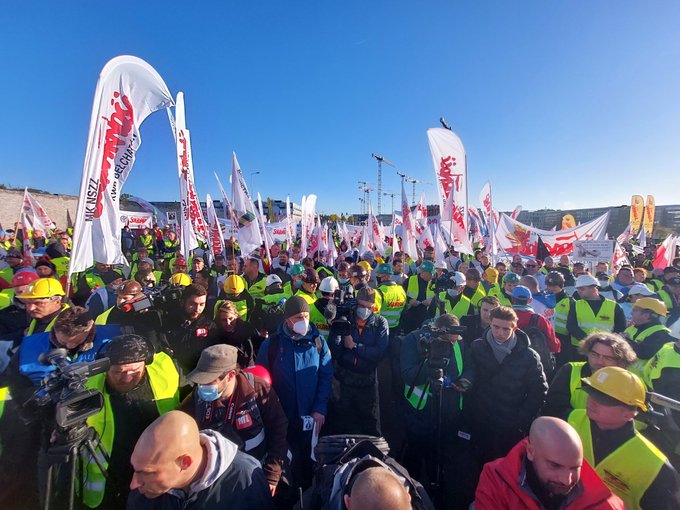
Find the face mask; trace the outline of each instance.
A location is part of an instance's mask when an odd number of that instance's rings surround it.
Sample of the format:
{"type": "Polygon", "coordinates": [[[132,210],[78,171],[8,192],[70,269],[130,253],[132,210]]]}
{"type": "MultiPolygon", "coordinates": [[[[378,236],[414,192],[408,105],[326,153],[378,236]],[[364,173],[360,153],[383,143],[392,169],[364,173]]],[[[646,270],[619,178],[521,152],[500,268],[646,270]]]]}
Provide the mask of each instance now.
{"type": "Polygon", "coordinates": [[[363,321],[365,320],[371,315],[372,311],[370,308],[364,307],[357,307],[356,311],[356,315],[359,320],[363,321]]]}
{"type": "Polygon", "coordinates": [[[453,288],[455,289],[449,289],[447,290],[447,294],[452,297],[456,297],[459,293],[457,289],[453,288]]]}
{"type": "Polygon", "coordinates": [[[292,331],[299,335],[304,335],[307,333],[309,326],[309,321],[305,319],[293,323],[292,331]]]}
{"type": "Polygon", "coordinates": [[[345,284],[349,282],[349,279],[347,278],[339,278],[338,281],[339,283],[344,285],[345,284]]]}
{"type": "Polygon", "coordinates": [[[302,283],[302,281],[300,280],[293,280],[293,286],[297,288],[301,287],[302,283]]]}
{"type": "Polygon", "coordinates": [[[207,402],[211,402],[217,400],[223,392],[218,391],[218,385],[197,385],[196,392],[200,399],[207,402]]]}
{"type": "Polygon", "coordinates": [[[599,287],[603,288],[608,286],[609,285],[609,281],[607,280],[599,280],[599,287]]]}

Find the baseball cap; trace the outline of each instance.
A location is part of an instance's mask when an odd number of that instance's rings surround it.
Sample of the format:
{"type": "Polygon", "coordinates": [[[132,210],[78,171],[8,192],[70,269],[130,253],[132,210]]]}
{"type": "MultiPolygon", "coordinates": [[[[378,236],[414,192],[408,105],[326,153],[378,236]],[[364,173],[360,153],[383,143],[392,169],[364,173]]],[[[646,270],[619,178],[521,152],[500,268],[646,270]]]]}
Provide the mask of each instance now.
{"type": "Polygon", "coordinates": [[[234,346],[223,344],[218,344],[206,348],[202,351],[199,359],[196,368],[187,375],[187,379],[197,384],[208,384],[213,381],[226,372],[238,368],[238,349],[234,346]]]}
{"type": "Polygon", "coordinates": [[[628,292],[628,296],[634,295],[653,296],[654,294],[645,284],[636,283],[631,286],[628,292]]]}
{"type": "Polygon", "coordinates": [[[609,276],[607,273],[603,272],[597,272],[595,276],[597,280],[609,280],[609,276]]]}
{"type": "Polygon", "coordinates": [[[154,266],[154,263],[152,259],[148,257],[144,257],[146,258],[142,258],[138,261],[141,263],[146,263],[152,266],[154,266]]]}
{"type": "Polygon", "coordinates": [[[503,278],[503,283],[519,283],[519,277],[516,273],[512,272],[506,272],[503,278]]]}
{"type": "Polygon", "coordinates": [[[531,291],[527,287],[521,285],[515,286],[512,291],[512,298],[519,300],[526,301],[532,298],[531,291]]]}
{"type": "Polygon", "coordinates": [[[582,287],[595,286],[599,286],[599,282],[596,278],[589,274],[584,274],[577,277],[575,281],[575,286],[577,289],[582,287]]]}

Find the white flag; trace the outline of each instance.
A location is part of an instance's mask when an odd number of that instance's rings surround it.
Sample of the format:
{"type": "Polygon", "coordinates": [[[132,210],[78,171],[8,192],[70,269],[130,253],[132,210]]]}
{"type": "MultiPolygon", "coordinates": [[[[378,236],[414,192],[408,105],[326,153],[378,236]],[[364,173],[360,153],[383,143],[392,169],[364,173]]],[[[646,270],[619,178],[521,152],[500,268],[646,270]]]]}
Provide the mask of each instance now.
{"type": "Polygon", "coordinates": [[[258,191],[257,196],[258,203],[259,221],[261,227],[265,248],[265,259],[269,265],[272,263],[271,251],[270,246],[270,238],[267,232],[265,218],[263,212],[263,208],[260,194],[258,191]]]}
{"type": "Polygon", "coordinates": [[[177,95],[175,112],[176,112],[175,124],[176,142],[180,196],[181,253],[188,258],[191,250],[198,248],[198,240],[208,243],[209,236],[208,229],[198,198],[195,185],[190,137],[190,133],[186,126],[186,119],[183,92],[179,91],[177,95]]]}
{"type": "Polygon", "coordinates": [[[640,248],[645,248],[647,244],[646,237],[645,229],[641,227],[640,232],[638,236],[639,244],[640,248]]]}
{"type": "Polygon", "coordinates": [[[225,220],[227,221],[229,225],[232,225],[234,221],[233,209],[225,191],[219,178],[216,172],[214,172],[215,177],[217,181],[223,200],[223,204],[225,220]]]}
{"type": "Polygon", "coordinates": [[[302,237],[301,242],[302,244],[301,257],[306,257],[310,251],[308,247],[309,247],[312,241],[312,236],[314,228],[314,223],[316,202],[317,198],[316,195],[310,195],[306,197],[303,197],[302,214],[302,237]]]}
{"type": "Polygon", "coordinates": [[[225,255],[225,246],[220,223],[215,210],[213,201],[210,194],[207,194],[206,199],[206,206],[208,226],[209,226],[210,244],[213,255],[225,255]]]}
{"type": "Polygon", "coordinates": [[[292,229],[291,215],[290,210],[290,200],[287,195],[286,202],[286,242],[287,240],[286,249],[292,254],[293,242],[293,238],[296,237],[292,229]]]}
{"type": "Polygon", "coordinates": [[[121,225],[119,217],[119,200],[123,186],[132,168],[141,140],[139,128],[148,115],[160,109],[167,108],[173,104],[172,96],[160,75],[146,62],[136,57],[128,56],[119,56],[108,62],[101,71],[95,93],[88,137],[75,224],[72,254],[69,274],[84,271],[96,261],[114,264],[128,264],[121,250],[121,225]]]}
{"type": "Polygon", "coordinates": [[[232,155],[232,204],[238,223],[238,243],[241,249],[242,255],[250,255],[253,251],[258,250],[262,244],[262,239],[256,218],[255,208],[251,199],[236,156],[235,151],[232,155]]]}
{"type": "Polygon", "coordinates": [[[406,253],[414,260],[417,260],[418,256],[415,239],[415,229],[413,224],[413,220],[402,180],[401,190],[402,192],[402,251],[406,253]]]}
{"type": "Polygon", "coordinates": [[[41,205],[25,187],[22,209],[22,217],[26,220],[21,222],[34,230],[42,230],[45,234],[46,237],[50,237],[50,229],[56,228],[56,224],[49,217],[41,205]]]}

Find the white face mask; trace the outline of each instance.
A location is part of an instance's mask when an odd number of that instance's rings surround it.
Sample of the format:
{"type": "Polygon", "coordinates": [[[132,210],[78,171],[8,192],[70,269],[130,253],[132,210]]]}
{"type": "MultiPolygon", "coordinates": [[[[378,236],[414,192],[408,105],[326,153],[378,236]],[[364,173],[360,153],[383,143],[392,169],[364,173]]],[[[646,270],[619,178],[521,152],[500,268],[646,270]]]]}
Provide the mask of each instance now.
{"type": "Polygon", "coordinates": [[[307,333],[309,326],[309,322],[307,319],[303,319],[298,321],[294,323],[292,328],[293,332],[294,332],[299,335],[304,335],[307,333]]]}
{"type": "Polygon", "coordinates": [[[459,293],[457,289],[453,288],[454,289],[449,289],[447,290],[447,294],[452,297],[455,297],[460,294],[459,293]]]}
{"type": "Polygon", "coordinates": [[[365,320],[371,315],[372,311],[370,308],[364,307],[357,307],[356,310],[356,315],[359,320],[365,320]]]}

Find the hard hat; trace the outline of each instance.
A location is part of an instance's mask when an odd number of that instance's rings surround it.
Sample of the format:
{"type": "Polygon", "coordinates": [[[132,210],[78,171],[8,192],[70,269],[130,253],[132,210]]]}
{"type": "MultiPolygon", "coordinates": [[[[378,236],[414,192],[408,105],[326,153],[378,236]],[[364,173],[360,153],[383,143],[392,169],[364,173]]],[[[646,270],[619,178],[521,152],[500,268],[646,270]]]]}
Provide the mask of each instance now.
{"type": "Polygon", "coordinates": [[[178,258],[177,257],[173,263],[174,268],[175,267],[180,267],[184,266],[185,267],[187,266],[187,262],[186,259],[179,257],[178,258]]]}
{"type": "Polygon", "coordinates": [[[36,299],[47,298],[55,296],[64,296],[65,293],[61,284],[56,278],[39,278],[32,283],[25,291],[23,294],[16,296],[17,298],[24,299],[36,299]]]}
{"type": "Polygon", "coordinates": [[[446,263],[444,260],[440,260],[435,262],[435,269],[447,270],[448,268],[446,263]]]}
{"type": "Polygon", "coordinates": [[[393,269],[391,264],[387,263],[383,263],[378,266],[375,273],[380,274],[392,275],[394,274],[393,269]]]}
{"type": "Polygon", "coordinates": [[[185,287],[192,284],[192,279],[188,274],[184,273],[177,273],[172,275],[170,279],[170,284],[185,286],[185,287]]]}
{"type": "Polygon", "coordinates": [[[434,265],[431,261],[427,260],[426,260],[421,263],[421,264],[418,269],[419,272],[426,272],[434,275],[435,269],[434,265]]]}
{"type": "Polygon", "coordinates": [[[279,276],[275,274],[271,274],[266,277],[265,283],[266,287],[268,287],[274,284],[282,284],[282,280],[279,276]]]}
{"type": "Polygon", "coordinates": [[[364,260],[363,260],[358,263],[359,267],[360,265],[367,273],[371,271],[372,271],[372,267],[370,263],[368,261],[364,260]]]}
{"type": "Polygon", "coordinates": [[[582,287],[593,286],[599,286],[599,282],[596,278],[589,274],[582,274],[576,278],[575,282],[575,286],[577,289],[582,287]]]}
{"type": "Polygon", "coordinates": [[[235,295],[241,294],[246,288],[246,282],[241,276],[237,275],[231,275],[225,280],[223,288],[224,292],[228,294],[235,295]]]}
{"type": "Polygon", "coordinates": [[[590,388],[606,395],[625,405],[631,406],[635,406],[646,412],[647,408],[645,401],[646,394],[646,390],[642,381],[638,376],[627,370],[620,367],[612,367],[601,368],[589,377],[581,379],[583,387],[586,391],[590,388]]]}
{"type": "Polygon", "coordinates": [[[332,276],[328,276],[322,280],[319,286],[319,291],[323,293],[333,293],[339,288],[339,284],[337,280],[332,276]]]}
{"type": "Polygon", "coordinates": [[[141,284],[134,280],[127,280],[120,285],[116,291],[117,295],[134,295],[138,294],[142,292],[142,288],[141,284]]]}
{"type": "Polygon", "coordinates": [[[466,279],[465,275],[461,272],[456,271],[455,273],[454,271],[454,277],[456,285],[457,286],[462,286],[466,284],[466,279]]]}
{"type": "Polygon", "coordinates": [[[300,275],[300,274],[304,273],[305,267],[301,264],[295,264],[295,265],[291,267],[289,274],[292,276],[300,275]]]}
{"type": "Polygon", "coordinates": [[[11,281],[11,287],[17,287],[21,286],[28,285],[36,280],[40,278],[38,274],[31,270],[22,270],[16,273],[15,273],[11,281]]]}
{"type": "Polygon", "coordinates": [[[633,308],[639,308],[651,311],[661,316],[666,316],[668,312],[666,304],[662,301],[651,297],[643,297],[634,302],[633,308]]]}
{"type": "Polygon", "coordinates": [[[519,283],[519,277],[516,273],[509,271],[504,274],[503,279],[503,284],[510,283],[512,284],[519,283]]]}

